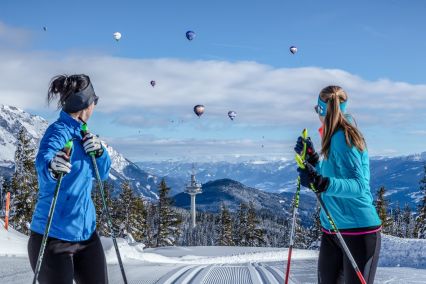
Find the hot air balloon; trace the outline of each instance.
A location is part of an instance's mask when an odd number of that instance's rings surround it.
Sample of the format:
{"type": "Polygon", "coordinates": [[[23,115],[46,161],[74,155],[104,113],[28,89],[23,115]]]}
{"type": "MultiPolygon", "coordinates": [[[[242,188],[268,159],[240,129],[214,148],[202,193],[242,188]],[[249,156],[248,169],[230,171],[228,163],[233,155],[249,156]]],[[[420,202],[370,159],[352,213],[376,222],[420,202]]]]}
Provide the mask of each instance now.
{"type": "Polygon", "coordinates": [[[43,30],[46,31],[47,31],[47,27],[45,26],[43,26],[43,30]]]}
{"type": "Polygon", "coordinates": [[[234,119],[236,116],[237,115],[235,111],[230,111],[229,110],[228,115],[231,120],[235,120],[234,119]]]}
{"type": "Polygon", "coordinates": [[[186,34],[186,38],[190,41],[192,41],[196,36],[195,32],[193,31],[187,31],[186,34]]]}
{"type": "Polygon", "coordinates": [[[120,32],[115,32],[113,35],[114,39],[118,42],[121,38],[122,36],[120,32]]]}
{"type": "Polygon", "coordinates": [[[151,86],[154,87],[155,87],[156,83],[153,79],[152,81],[150,81],[151,86]]]}
{"type": "Polygon", "coordinates": [[[292,54],[296,54],[297,52],[297,47],[293,46],[290,47],[290,51],[292,54]]]}
{"type": "Polygon", "coordinates": [[[199,117],[204,113],[204,111],[205,107],[202,105],[198,105],[194,106],[194,110],[193,108],[195,114],[199,117]]]}

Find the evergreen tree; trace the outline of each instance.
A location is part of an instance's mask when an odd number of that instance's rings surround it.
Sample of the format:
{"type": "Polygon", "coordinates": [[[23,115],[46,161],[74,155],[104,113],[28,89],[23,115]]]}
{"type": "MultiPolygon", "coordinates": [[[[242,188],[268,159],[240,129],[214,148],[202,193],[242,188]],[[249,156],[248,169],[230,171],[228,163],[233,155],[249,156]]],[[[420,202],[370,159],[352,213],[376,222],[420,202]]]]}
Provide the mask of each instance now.
{"type": "Polygon", "coordinates": [[[146,207],[147,208],[146,213],[146,231],[147,229],[145,236],[145,245],[148,247],[155,247],[157,243],[157,239],[156,237],[159,224],[158,214],[158,210],[157,206],[153,203],[148,203],[146,207]]]}
{"type": "Polygon", "coordinates": [[[24,127],[21,127],[18,133],[17,139],[18,143],[16,152],[15,153],[15,171],[12,178],[12,189],[13,201],[11,204],[12,221],[15,229],[25,234],[29,234],[29,227],[37,198],[38,186],[37,176],[35,166],[35,152],[34,148],[31,144],[31,140],[28,136],[24,127]]]}
{"type": "Polygon", "coordinates": [[[392,226],[391,235],[402,238],[404,237],[404,228],[403,215],[401,209],[399,205],[399,202],[396,203],[395,208],[392,213],[392,222],[393,220],[392,226]]]}
{"type": "Polygon", "coordinates": [[[233,246],[234,244],[232,237],[232,221],[230,213],[225,204],[222,204],[220,214],[218,226],[218,230],[219,234],[218,244],[221,246],[233,246]]]}
{"type": "Polygon", "coordinates": [[[121,186],[121,191],[117,200],[115,210],[116,223],[118,224],[119,228],[119,232],[118,237],[125,237],[131,230],[130,217],[132,213],[134,199],[134,195],[129,182],[128,181],[124,181],[121,186]]]}
{"type": "Polygon", "coordinates": [[[265,242],[264,237],[264,231],[258,227],[259,223],[256,216],[256,211],[253,203],[251,202],[250,201],[247,216],[247,232],[246,236],[248,246],[263,246],[265,242]]]}
{"type": "Polygon", "coordinates": [[[146,216],[147,214],[144,201],[142,197],[135,196],[133,202],[130,215],[129,218],[130,227],[129,231],[130,231],[134,240],[138,242],[142,242],[145,240],[145,236],[147,232],[147,227],[146,216]]]}
{"type": "Polygon", "coordinates": [[[388,234],[391,232],[392,226],[392,219],[388,216],[387,211],[388,202],[385,198],[385,187],[383,186],[378,190],[377,194],[377,198],[375,203],[377,212],[382,222],[382,229],[383,233],[388,234]]]}
{"type": "MultiPolygon", "coordinates": [[[[98,183],[96,183],[92,192],[92,199],[94,203],[96,211],[96,218],[97,222],[96,225],[96,229],[100,236],[104,236],[108,237],[111,236],[110,227],[109,229],[107,218],[106,220],[106,215],[104,212],[104,208],[102,199],[99,188],[98,183]]],[[[116,217],[115,210],[116,212],[116,206],[114,206],[114,201],[111,197],[111,193],[113,190],[113,184],[107,181],[103,181],[103,185],[106,203],[111,216],[114,229],[115,232],[117,232],[115,219],[116,217]]]]}
{"type": "Polygon", "coordinates": [[[423,177],[419,182],[420,186],[420,190],[423,196],[421,201],[418,207],[418,212],[415,223],[414,236],[417,238],[422,239],[426,239],[426,162],[424,165],[424,173],[423,177]]]}
{"type": "Polygon", "coordinates": [[[174,212],[171,207],[171,201],[168,196],[170,189],[167,185],[165,179],[163,178],[159,186],[159,201],[158,210],[159,218],[157,236],[157,246],[168,246],[175,245],[176,241],[179,236],[180,232],[179,227],[181,220],[178,215],[174,212]]]}
{"type": "Polygon", "coordinates": [[[404,207],[402,215],[403,227],[403,237],[406,238],[413,238],[413,234],[415,222],[410,206],[406,203],[404,207]]]}
{"type": "Polygon", "coordinates": [[[237,220],[236,225],[237,230],[234,230],[236,234],[234,238],[236,247],[237,246],[247,246],[247,235],[248,231],[247,216],[247,210],[248,208],[246,203],[242,202],[240,205],[238,212],[238,216],[237,220]]]}
{"type": "Polygon", "coordinates": [[[317,202],[316,210],[315,208],[315,210],[311,216],[311,220],[312,224],[308,229],[307,238],[308,238],[307,243],[309,249],[318,249],[320,245],[321,232],[320,211],[320,207],[317,202]]]}

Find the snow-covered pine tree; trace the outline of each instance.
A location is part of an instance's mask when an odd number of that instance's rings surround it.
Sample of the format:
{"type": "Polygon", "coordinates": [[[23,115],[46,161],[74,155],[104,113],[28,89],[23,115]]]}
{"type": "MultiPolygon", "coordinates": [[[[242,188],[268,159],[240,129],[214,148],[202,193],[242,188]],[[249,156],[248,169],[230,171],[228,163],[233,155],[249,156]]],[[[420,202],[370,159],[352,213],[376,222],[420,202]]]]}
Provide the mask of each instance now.
{"type": "Polygon", "coordinates": [[[157,246],[171,246],[175,244],[178,237],[180,233],[179,226],[181,220],[179,216],[172,210],[171,205],[171,201],[169,197],[168,197],[170,189],[167,185],[165,179],[163,178],[159,186],[159,199],[158,210],[159,218],[157,236],[157,246]]]}
{"type": "Polygon", "coordinates": [[[398,200],[397,202],[394,209],[392,213],[392,224],[391,235],[402,238],[404,237],[404,227],[403,216],[398,200]]]}
{"type": "Polygon", "coordinates": [[[307,236],[307,241],[308,249],[319,249],[321,236],[321,232],[320,211],[320,207],[318,203],[317,204],[315,211],[312,213],[311,218],[311,225],[308,229],[307,236]]]}
{"type": "Polygon", "coordinates": [[[155,247],[157,243],[157,235],[159,223],[158,209],[156,205],[152,202],[148,202],[146,205],[146,215],[147,229],[145,237],[145,240],[144,244],[148,247],[155,247]]]}
{"type": "Polygon", "coordinates": [[[415,222],[411,209],[408,203],[406,203],[403,210],[402,214],[403,228],[403,237],[406,238],[413,238],[413,234],[415,222]]]}
{"type": "Polygon", "coordinates": [[[415,223],[414,233],[414,237],[421,239],[426,239],[426,162],[424,165],[424,172],[423,177],[419,182],[420,186],[420,190],[423,196],[421,201],[418,207],[418,212],[415,223]]]}
{"type": "Polygon", "coordinates": [[[138,242],[142,242],[144,241],[147,230],[147,226],[146,217],[147,213],[145,209],[145,205],[144,200],[142,197],[135,196],[134,199],[129,220],[130,222],[131,227],[130,231],[134,239],[138,242]]]}
{"type": "Polygon", "coordinates": [[[218,225],[218,245],[223,246],[233,246],[234,244],[232,237],[232,221],[230,213],[228,209],[225,204],[222,204],[221,207],[218,225]]]}
{"type": "Polygon", "coordinates": [[[4,183],[4,179],[1,175],[0,178],[0,215],[4,214],[3,213],[4,201],[6,193],[5,193],[3,185],[4,183]]]}
{"type": "Polygon", "coordinates": [[[247,229],[248,231],[247,222],[247,211],[248,207],[246,203],[242,202],[240,205],[238,212],[238,217],[236,221],[236,230],[234,230],[235,234],[234,238],[235,242],[234,242],[236,246],[247,246],[247,229]]]}
{"type": "Polygon", "coordinates": [[[15,154],[15,171],[12,178],[12,186],[13,204],[11,201],[11,212],[13,212],[12,222],[15,229],[25,234],[29,234],[29,227],[37,198],[38,186],[37,176],[35,166],[35,149],[31,144],[31,140],[28,136],[25,128],[22,126],[17,135],[17,148],[15,154]]]}
{"type": "Polygon", "coordinates": [[[259,228],[259,222],[256,215],[256,210],[252,201],[251,203],[250,201],[247,214],[247,228],[246,235],[247,245],[252,247],[257,246],[262,246],[265,244],[264,233],[263,229],[259,228]]]}
{"type": "Polygon", "coordinates": [[[385,194],[386,190],[384,186],[383,186],[381,187],[380,187],[377,193],[377,198],[375,202],[376,209],[379,216],[382,222],[382,232],[386,234],[387,234],[391,233],[392,225],[392,218],[389,217],[387,211],[388,202],[385,198],[385,194]]]}
{"type": "MultiPolygon", "coordinates": [[[[96,228],[97,231],[100,236],[111,236],[110,231],[104,210],[102,198],[98,187],[98,183],[95,183],[92,192],[92,199],[94,203],[96,211],[96,221],[97,219],[96,228]]],[[[105,199],[114,225],[115,212],[115,208],[113,205],[113,200],[110,196],[113,189],[113,184],[105,180],[103,184],[105,199]]],[[[119,231],[115,229],[115,232],[119,231]]],[[[117,226],[112,225],[115,227],[117,226]]]]}
{"type": "Polygon", "coordinates": [[[115,220],[119,228],[119,232],[118,237],[125,237],[130,230],[131,226],[130,221],[130,217],[133,206],[133,199],[134,195],[130,185],[129,181],[125,180],[121,185],[121,191],[117,200],[115,208],[115,220]]]}

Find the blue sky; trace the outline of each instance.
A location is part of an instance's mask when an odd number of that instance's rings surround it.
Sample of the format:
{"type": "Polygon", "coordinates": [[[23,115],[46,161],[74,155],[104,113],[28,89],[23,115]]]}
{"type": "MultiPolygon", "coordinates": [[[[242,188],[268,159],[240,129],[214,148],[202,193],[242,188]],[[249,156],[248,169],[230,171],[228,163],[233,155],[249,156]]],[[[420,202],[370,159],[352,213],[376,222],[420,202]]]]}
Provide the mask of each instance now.
{"type": "Polygon", "coordinates": [[[340,84],[348,91],[350,98],[349,110],[353,113],[366,137],[372,155],[398,155],[425,151],[424,140],[426,133],[424,108],[426,104],[426,81],[423,69],[426,64],[426,38],[422,34],[426,27],[424,1],[362,1],[92,1],[1,1],[0,6],[0,59],[3,63],[0,69],[4,82],[0,84],[0,103],[13,104],[52,120],[57,116],[53,107],[47,108],[43,101],[49,79],[58,73],[86,73],[90,75],[101,101],[91,122],[91,128],[132,160],[207,158],[232,160],[240,157],[273,159],[292,156],[291,150],[293,142],[303,127],[309,127],[315,140],[318,121],[312,110],[319,90],[329,84],[340,84]],[[191,111],[194,104],[206,104],[206,113],[198,120],[191,111]],[[191,43],[185,39],[186,30],[194,30],[198,35],[191,43]],[[239,114],[233,123],[226,116],[227,110],[234,110],[239,114]],[[124,35],[118,43],[113,40],[112,33],[118,31],[124,35]],[[298,53],[292,56],[287,49],[292,45],[298,46],[298,53]],[[151,79],[158,81],[155,89],[148,85],[151,79]]]}

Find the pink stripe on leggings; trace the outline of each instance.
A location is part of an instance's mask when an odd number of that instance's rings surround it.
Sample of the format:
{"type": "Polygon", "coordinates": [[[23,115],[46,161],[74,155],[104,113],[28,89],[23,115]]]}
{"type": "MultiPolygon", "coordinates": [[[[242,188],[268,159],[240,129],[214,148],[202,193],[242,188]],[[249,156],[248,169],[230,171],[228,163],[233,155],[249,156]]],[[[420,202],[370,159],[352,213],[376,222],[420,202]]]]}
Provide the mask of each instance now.
{"type": "MultiPolygon", "coordinates": [[[[381,225],[379,228],[372,230],[368,231],[356,232],[339,232],[343,235],[352,235],[352,236],[368,234],[377,232],[381,230],[382,229],[381,225]]],[[[322,232],[326,233],[327,234],[336,234],[336,232],[329,231],[324,229],[325,228],[321,228],[322,232]]]]}

